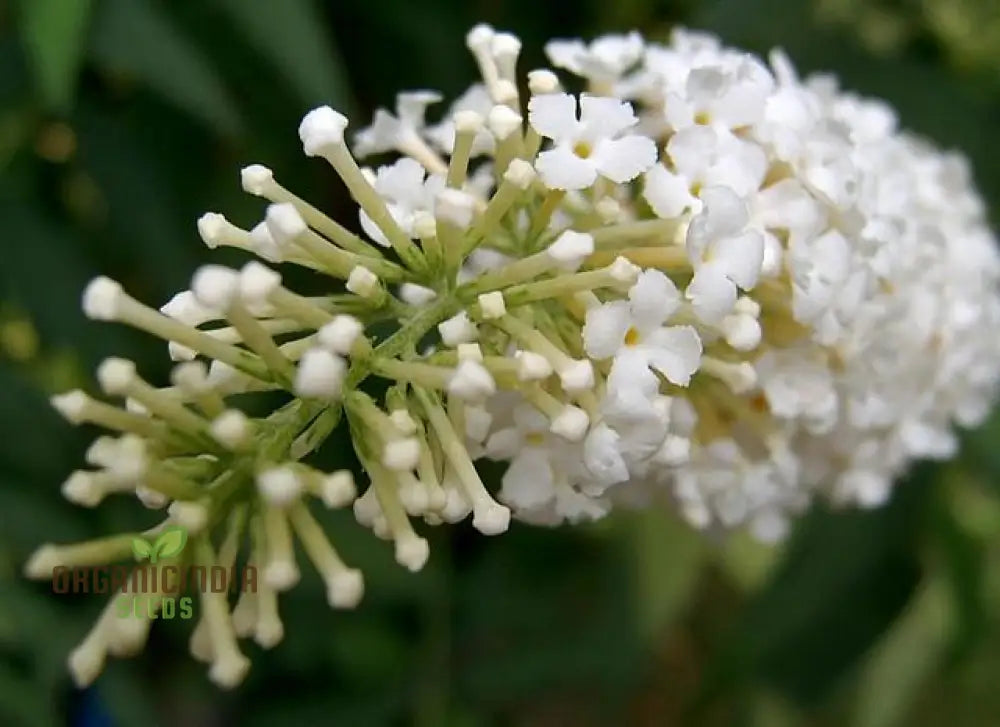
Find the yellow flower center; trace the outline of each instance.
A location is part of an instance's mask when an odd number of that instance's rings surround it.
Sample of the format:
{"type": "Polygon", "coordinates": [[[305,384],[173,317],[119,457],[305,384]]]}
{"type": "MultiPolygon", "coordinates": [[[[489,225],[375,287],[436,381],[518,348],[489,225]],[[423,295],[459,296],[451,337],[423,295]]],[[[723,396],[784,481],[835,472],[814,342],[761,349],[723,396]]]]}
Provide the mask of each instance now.
{"type": "Polygon", "coordinates": [[[633,326],[626,331],[623,341],[626,346],[632,347],[640,343],[641,338],[640,334],[636,328],[633,326]]]}
{"type": "Polygon", "coordinates": [[[711,120],[709,113],[705,111],[701,111],[696,113],[695,112],[693,119],[695,124],[702,125],[708,125],[711,120]]]}
{"type": "Polygon", "coordinates": [[[531,446],[542,446],[545,441],[545,436],[542,432],[536,431],[529,431],[524,436],[525,443],[531,446]]]}
{"type": "Polygon", "coordinates": [[[578,157],[582,159],[588,159],[593,150],[590,144],[585,141],[577,141],[573,147],[573,153],[578,157]]]}

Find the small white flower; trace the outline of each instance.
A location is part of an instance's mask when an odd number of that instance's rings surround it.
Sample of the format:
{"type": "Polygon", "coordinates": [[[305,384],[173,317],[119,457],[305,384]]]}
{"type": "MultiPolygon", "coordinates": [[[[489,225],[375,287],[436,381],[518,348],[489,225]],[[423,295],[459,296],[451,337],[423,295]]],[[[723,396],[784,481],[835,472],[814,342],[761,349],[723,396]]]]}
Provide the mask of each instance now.
{"type": "MultiPolygon", "coordinates": [[[[433,213],[436,197],[444,188],[444,178],[438,175],[426,175],[426,170],[420,163],[408,157],[402,157],[393,164],[380,167],[376,172],[373,187],[385,201],[390,214],[400,228],[411,238],[416,238],[414,223],[419,213],[433,213]]],[[[384,247],[390,247],[388,239],[363,209],[359,208],[359,220],[364,231],[372,240],[384,247]]]]}
{"type": "Polygon", "coordinates": [[[303,490],[303,482],[290,467],[279,466],[270,468],[259,472],[256,477],[256,483],[261,496],[270,504],[280,507],[284,507],[297,500],[303,490]]]}
{"type": "Polygon", "coordinates": [[[251,229],[249,233],[250,249],[261,258],[273,263],[282,262],[287,251],[287,246],[278,242],[272,234],[266,221],[262,221],[251,229]]]}
{"type": "Polygon", "coordinates": [[[796,320],[807,323],[814,323],[836,305],[837,298],[852,272],[852,261],[848,243],[842,235],[834,229],[821,236],[800,241],[788,255],[793,281],[793,310],[796,320]]]}
{"type": "Polygon", "coordinates": [[[756,363],[759,382],[766,397],[771,413],[783,419],[802,418],[809,430],[817,433],[829,430],[835,422],[838,408],[838,401],[831,372],[815,355],[811,356],[805,351],[793,349],[779,351],[767,351],[756,363]]]}
{"type": "Polygon", "coordinates": [[[492,376],[482,364],[469,360],[464,360],[458,364],[448,383],[447,389],[449,393],[464,400],[476,403],[483,401],[496,392],[496,383],[492,376]]]}
{"type": "Polygon", "coordinates": [[[715,125],[729,129],[752,126],[763,117],[765,105],[773,86],[773,79],[763,64],[748,55],[731,67],[711,66],[693,68],[688,74],[682,91],[667,94],[664,112],[669,125],[678,131],[694,124],[715,125]]]}
{"type": "Polygon", "coordinates": [[[577,269],[583,264],[584,260],[594,252],[594,240],[592,235],[571,230],[565,230],[545,251],[563,270],[572,271],[577,269]]]}
{"type": "Polygon", "coordinates": [[[490,111],[487,117],[487,126],[497,140],[502,141],[506,139],[516,132],[520,133],[522,128],[523,118],[509,107],[504,105],[496,105],[490,111]]]}
{"type": "Polygon", "coordinates": [[[252,431],[250,421],[243,412],[237,409],[228,409],[211,421],[210,432],[214,439],[230,450],[237,450],[245,445],[249,440],[252,431]]]}
{"type": "Polygon", "coordinates": [[[599,482],[601,491],[611,485],[623,482],[629,479],[629,470],[619,446],[619,435],[604,422],[591,429],[583,445],[583,460],[588,472],[595,481],[599,482]]]}
{"type": "Polygon", "coordinates": [[[109,278],[102,276],[92,279],[83,293],[83,311],[89,319],[111,321],[117,319],[121,302],[125,295],[120,285],[109,278]]]}
{"type": "Polygon", "coordinates": [[[518,364],[518,377],[521,381],[542,380],[547,378],[553,373],[553,369],[551,365],[545,357],[537,353],[530,351],[519,350],[515,352],[514,356],[515,360],[518,364]]]}
{"type": "Polygon", "coordinates": [[[269,296],[281,285],[281,274],[256,261],[250,261],[240,271],[240,298],[249,306],[256,308],[267,305],[269,296]]]}
{"type": "Polygon", "coordinates": [[[412,437],[406,437],[388,442],[384,450],[382,460],[383,465],[392,471],[407,471],[415,468],[420,457],[420,448],[418,440],[412,437]]]}
{"type": "Polygon", "coordinates": [[[660,217],[669,219],[679,216],[687,207],[696,213],[702,210],[701,191],[711,186],[723,186],[732,190],[737,196],[744,197],[757,191],[764,179],[768,164],[766,156],[758,146],[738,138],[728,131],[698,126],[693,126],[673,134],[666,146],[666,153],[672,163],[673,171],[662,165],[655,165],[646,173],[643,195],[654,211],[660,217]]]}
{"type": "Polygon", "coordinates": [[[583,334],[587,354],[596,359],[614,357],[616,366],[620,358],[635,358],[664,375],[672,383],[685,387],[699,366],[702,352],[701,340],[694,328],[687,326],[664,326],[665,323],[680,306],[680,296],[675,286],[663,273],[651,269],[643,272],[629,293],[629,300],[606,303],[587,311],[583,334]]]}
{"type": "MultiPolygon", "coordinates": [[[[483,84],[475,84],[454,102],[441,123],[427,128],[425,132],[428,139],[442,151],[449,154],[453,151],[455,139],[455,116],[461,112],[473,112],[485,119],[495,104],[483,84]]],[[[474,157],[493,153],[496,139],[484,125],[475,135],[470,155],[474,157]]]]}
{"type": "Polygon", "coordinates": [[[842,501],[852,501],[864,508],[874,508],[885,504],[890,495],[892,483],[891,479],[883,473],[870,470],[858,469],[849,469],[838,477],[834,490],[835,496],[842,501]]]}
{"type": "Polygon", "coordinates": [[[478,296],[478,302],[484,318],[488,320],[498,319],[506,314],[506,308],[502,292],[498,291],[495,291],[478,296]]]}
{"type": "Polygon", "coordinates": [[[349,470],[340,470],[323,478],[320,488],[320,497],[327,508],[337,508],[344,507],[354,501],[357,496],[357,491],[353,475],[349,470]]]}
{"type": "Polygon", "coordinates": [[[344,356],[349,355],[355,343],[364,333],[364,326],[357,318],[347,315],[336,315],[332,321],[321,328],[318,333],[319,343],[334,353],[344,356]]]}
{"type": "Polygon", "coordinates": [[[347,368],[345,361],[324,349],[316,348],[306,351],[299,363],[295,383],[295,390],[298,395],[305,397],[314,397],[326,399],[334,399],[340,395],[341,387],[347,368]]]}
{"type": "Polygon", "coordinates": [[[657,155],[655,143],[647,137],[625,133],[638,122],[629,104],[616,99],[581,94],[579,101],[581,118],[577,119],[577,100],[569,94],[550,94],[532,97],[529,103],[529,121],[538,133],[555,141],[554,148],[540,153],[536,161],[536,168],[543,182],[550,188],[572,190],[588,188],[601,176],[615,183],[622,183],[632,180],[655,163],[657,155]]]}
{"type": "Polygon", "coordinates": [[[443,343],[447,346],[454,347],[460,344],[472,342],[478,338],[478,331],[476,326],[469,318],[467,313],[463,311],[437,325],[437,327],[443,343]]]}
{"type": "Polygon", "coordinates": [[[190,326],[198,326],[217,318],[218,314],[212,311],[200,303],[192,291],[183,291],[176,294],[165,304],[160,308],[160,312],[175,320],[190,326]]]}
{"type": "Polygon", "coordinates": [[[424,131],[424,116],[428,106],[441,100],[441,94],[431,91],[413,91],[398,93],[396,101],[396,111],[395,115],[381,108],[376,110],[372,125],[357,132],[354,138],[354,151],[360,158],[390,151],[403,151],[410,144],[419,140],[424,131]]]}
{"type": "Polygon", "coordinates": [[[306,156],[321,156],[333,148],[344,145],[343,133],[348,125],[348,119],[328,106],[324,106],[314,109],[305,115],[299,126],[299,134],[306,156]]]}
{"type": "Polygon", "coordinates": [[[580,515],[578,499],[591,500],[575,490],[568,482],[577,475],[579,456],[577,447],[550,433],[550,424],[544,416],[530,405],[522,404],[515,407],[511,426],[497,430],[486,443],[486,456],[510,461],[503,478],[499,498],[514,509],[521,516],[553,507],[558,520],[565,517],[575,519],[580,515]]]}
{"type": "Polygon", "coordinates": [[[745,204],[734,192],[724,187],[711,187],[703,191],[705,209],[691,221],[687,236],[687,249],[696,273],[686,290],[686,297],[691,300],[696,314],[703,320],[710,323],[718,323],[732,310],[737,298],[737,286],[747,291],[756,285],[763,262],[764,250],[763,236],[757,231],[745,228],[749,219],[745,204]]]}
{"type": "Polygon", "coordinates": [[[426,304],[436,297],[436,292],[429,288],[412,283],[403,283],[399,289],[399,298],[411,306],[421,306],[426,304]]]}
{"type": "Polygon", "coordinates": [[[573,442],[580,441],[585,435],[590,423],[589,417],[584,410],[572,405],[567,405],[551,422],[550,431],[567,440],[573,442]]]}
{"type": "Polygon", "coordinates": [[[356,265],[351,271],[349,275],[345,286],[347,290],[362,297],[370,297],[376,293],[379,289],[379,278],[370,270],[362,265],[356,265]]]}
{"type": "Polygon", "coordinates": [[[626,35],[608,35],[597,38],[588,45],[577,39],[569,40],[553,40],[546,44],[545,52],[554,66],[565,69],[594,83],[606,84],[616,81],[639,61],[644,51],[644,44],[641,36],[634,31],[626,35]]]}
{"type": "Polygon", "coordinates": [[[204,265],[197,270],[191,282],[191,289],[200,304],[208,309],[223,314],[239,297],[239,273],[233,269],[218,265],[204,265]]]}
{"type": "Polygon", "coordinates": [[[439,220],[447,223],[461,230],[466,230],[471,225],[475,213],[477,200],[472,194],[455,189],[447,188],[436,193],[433,207],[435,217],[439,220]]]}

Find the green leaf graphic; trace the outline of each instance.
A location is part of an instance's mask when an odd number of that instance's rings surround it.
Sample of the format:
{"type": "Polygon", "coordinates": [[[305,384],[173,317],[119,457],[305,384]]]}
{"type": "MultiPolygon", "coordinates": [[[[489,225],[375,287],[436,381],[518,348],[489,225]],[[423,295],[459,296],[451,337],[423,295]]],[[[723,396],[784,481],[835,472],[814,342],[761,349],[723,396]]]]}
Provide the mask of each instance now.
{"type": "Polygon", "coordinates": [[[186,544],[187,535],[186,531],[181,528],[174,527],[166,530],[157,538],[154,544],[154,550],[158,559],[163,558],[168,558],[179,554],[186,544]]]}
{"type": "Polygon", "coordinates": [[[92,4],[92,0],[23,0],[21,4],[21,20],[22,36],[41,96],[47,106],[65,112],[70,108],[75,91],[87,35],[92,4]]]}
{"type": "Polygon", "coordinates": [[[154,554],[153,547],[145,540],[141,538],[134,538],[132,541],[132,550],[137,560],[151,559],[154,554]]]}

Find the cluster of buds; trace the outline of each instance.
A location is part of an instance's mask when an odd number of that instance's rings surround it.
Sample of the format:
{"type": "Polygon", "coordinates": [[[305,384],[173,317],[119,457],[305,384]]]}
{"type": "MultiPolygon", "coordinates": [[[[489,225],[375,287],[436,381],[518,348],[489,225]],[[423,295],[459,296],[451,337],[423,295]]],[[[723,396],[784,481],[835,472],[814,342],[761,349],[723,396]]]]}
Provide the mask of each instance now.
{"type": "MultiPolygon", "coordinates": [[[[257,256],[238,269],[207,265],[159,311],[140,303],[107,277],[92,281],[82,301],[89,318],[131,325],[166,341],[177,367],[167,388],[147,383],[129,360],[107,359],[98,370],[99,385],[121,405],[98,402],[78,390],[53,399],[70,422],[95,424],[117,434],[98,438],[86,455],[92,469],[72,474],[62,492],[75,503],[94,507],[106,496],[133,492],[145,506],[167,510],[161,527],[182,525],[196,545],[182,557],[230,567],[248,544],[247,561],[261,568],[260,588],[231,605],[223,594],[204,594],[191,648],[220,686],[235,686],[249,668],[236,639],[247,636],[270,648],[283,636],[276,595],[297,582],[296,539],[324,580],[332,607],[351,608],[363,597],[362,574],[345,564],[310,512],[314,499],[327,508],[352,507],[357,522],[392,544],[397,562],[417,572],[430,556],[421,527],[465,520],[485,536],[505,532],[512,516],[539,525],[599,518],[616,505],[673,507],[697,529],[746,527],[762,540],[781,539],[791,518],[817,497],[866,507],[883,503],[897,474],[916,457],[948,457],[956,447],[951,424],[974,425],[985,417],[997,387],[1000,260],[963,160],[899,131],[888,106],[839,92],[829,77],[801,81],[781,52],[765,63],[704,35],[677,30],[668,45],[646,43],[636,34],[548,44],[551,64],[583,78],[589,90],[573,96],[547,68],[517,77],[518,38],[478,25],[466,38],[482,76],[435,124],[424,120],[438,93],[406,92],[348,142],[346,117],[326,106],[307,113],[298,131],[305,152],[330,164],[358,206],[358,219],[342,225],[284,187],[266,166],[243,169],[242,188],[267,202],[262,221],[245,229],[212,212],[199,219],[198,232],[208,247],[235,247],[257,256]],[[367,477],[359,491],[349,471],[321,472],[307,461],[342,426],[367,477]],[[325,295],[303,296],[285,287],[277,265],[303,265],[329,281],[325,295]],[[236,405],[257,392],[283,392],[288,402],[265,417],[249,416],[236,405]],[[482,457],[507,463],[499,488],[487,488],[474,465],[482,457]],[[396,161],[369,170],[356,160],[388,152],[396,161]]],[[[69,661],[78,684],[95,679],[107,656],[140,650],[146,629],[102,617],[69,661]]],[[[128,535],[38,550],[27,573],[46,579],[55,567],[103,564],[128,557],[128,535]]]]}

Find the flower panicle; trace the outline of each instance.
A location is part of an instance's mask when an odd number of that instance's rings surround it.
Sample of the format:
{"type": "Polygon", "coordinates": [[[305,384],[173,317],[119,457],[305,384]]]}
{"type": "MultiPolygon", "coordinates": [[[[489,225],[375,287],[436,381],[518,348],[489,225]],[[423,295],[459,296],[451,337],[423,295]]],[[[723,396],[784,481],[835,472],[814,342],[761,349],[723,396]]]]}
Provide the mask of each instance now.
{"type": "MultiPolygon", "coordinates": [[[[190,649],[222,687],[236,686],[250,669],[238,639],[273,647],[284,637],[278,597],[301,579],[295,542],[322,579],[332,608],[354,608],[365,593],[362,573],[344,562],[313,509],[350,507],[357,522],[388,542],[399,565],[418,572],[431,556],[424,528],[467,520],[484,536],[505,533],[512,517],[537,525],[597,519],[617,505],[669,506],[698,529],[746,527],[765,541],[783,538],[791,519],[817,497],[871,508],[886,501],[894,478],[916,457],[948,457],[956,446],[951,424],[974,425],[983,419],[998,387],[996,338],[980,335],[1000,323],[1000,259],[963,161],[899,131],[890,108],[799,77],[780,52],[766,63],[701,34],[677,30],[668,45],[647,43],[637,34],[547,44],[551,65],[584,79],[587,91],[569,95],[552,69],[531,70],[523,98],[516,67],[521,43],[512,35],[479,24],[465,39],[482,77],[433,124],[426,117],[442,96],[432,91],[404,92],[366,128],[353,132],[346,117],[327,106],[308,112],[298,130],[304,153],[328,164],[358,206],[358,220],[337,222],[281,184],[271,170],[256,163],[241,170],[241,187],[264,202],[260,222],[242,227],[217,213],[204,214],[196,228],[207,247],[235,247],[254,257],[239,269],[207,264],[196,271],[189,286],[157,310],[140,303],[109,278],[95,278],[83,294],[83,309],[91,319],[128,324],[165,341],[175,366],[169,386],[155,386],[127,359],[107,358],[96,374],[108,402],[74,390],[51,402],[71,422],[105,428],[62,491],[73,503],[92,508],[108,497],[133,494],[144,506],[166,512],[159,527],[183,526],[194,544],[182,557],[193,563],[231,565],[240,557],[261,570],[257,589],[231,603],[226,594],[203,593],[190,649]],[[320,471],[309,460],[338,427],[345,427],[362,474],[320,471]],[[305,266],[330,281],[322,295],[302,295],[284,285],[283,265],[305,266]],[[287,403],[263,417],[248,414],[240,403],[260,392],[283,392],[287,403]],[[492,492],[475,468],[483,457],[507,463],[500,487],[492,492]],[[399,158],[372,170],[360,160],[386,152],[399,158]]],[[[118,623],[107,611],[69,659],[77,684],[95,680],[107,658],[141,651],[150,623],[118,623]]],[[[79,544],[43,546],[28,563],[28,576],[47,578],[54,568],[103,564],[128,558],[128,534],[79,544]]]]}

